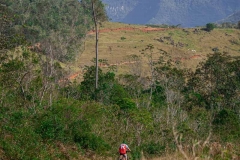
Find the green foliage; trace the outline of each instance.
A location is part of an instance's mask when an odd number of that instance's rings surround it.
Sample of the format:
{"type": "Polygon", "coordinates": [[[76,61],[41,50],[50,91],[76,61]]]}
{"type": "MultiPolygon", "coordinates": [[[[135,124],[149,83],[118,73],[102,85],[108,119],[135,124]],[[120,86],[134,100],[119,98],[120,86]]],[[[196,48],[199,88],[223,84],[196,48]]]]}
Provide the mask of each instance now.
{"type": "MultiPolygon", "coordinates": [[[[2,61],[1,62],[0,75],[1,75],[0,79],[0,83],[5,92],[4,96],[2,98],[7,100],[11,95],[11,103],[16,102],[15,106],[23,106],[24,103],[27,107],[28,105],[32,107],[39,104],[43,102],[43,98],[45,94],[49,93],[47,88],[42,87],[46,86],[46,82],[52,81],[51,77],[43,77],[49,73],[45,72],[45,66],[40,63],[42,63],[41,59],[37,54],[30,51],[24,47],[19,47],[10,52],[7,54],[3,54],[0,56],[2,61]],[[14,53],[19,53],[15,56],[14,53]]],[[[60,68],[52,68],[57,72],[60,68]]],[[[46,61],[45,64],[49,64],[46,61]]]]}
{"type": "Polygon", "coordinates": [[[37,128],[36,132],[41,135],[43,139],[62,139],[64,136],[64,125],[62,121],[61,123],[61,118],[59,117],[53,116],[50,118],[49,119],[49,115],[45,115],[43,119],[42,117],[39,126],[37,128]]]}
{"type": "Polygon", "coordinates": [[[107,20],[108,18],[105,10],[104,5],[101,0],[81,0],[81,4],[84,6],[84,10],[89,13],[92,14],[92,19],[94,19],[93,10],[94,9],[96,21],[98,23],[100,23],[107,20]]]}
{"type": "Polygon", "coordinates": [[[157,143],[152,141],[147,144],[143,145],[143,149],[146,154],[151,156],[152,155],[156,156],[156,155],[160,156],[164,153],[166,146],[164,145],[159,144],[161,143],[157,143]]]}
{"type": "Polygon", "coordinates": [[[80,144],[80,146],[84,149],[90,149],[94,151],[97,151],[98,153],[102,153],[109,150],[110,149],[110,145],[105,142],[102,138],[95,135],[96,134],[88,133],[80,133],[76,135],[75,134],[74,140],[75,142],[80,144]]]}
{"type": "Polygon", "coordinates": [[[140,160],[141,158],[141,148],[139,147],[135,147],[130,150],[132,151],[130,156],[129,157],[134,160],[140,160]]]}
{"type": "Polygon", "coordinates": [[[153,101],[156,107],[157,106],[163,106],[165,104],[166,98],[165,96],[163,87],[159,85],[156,85],[156,87],[153,93],[153,101]]]}
{"type": "Polygon", "coordinates": [[[20,33],[24,34],[27,40],[34,46],[34,44],[39,43],[41,47],[36,50],[45,53],[48,55],[53,55],[53,58],[62,61],[74,60],[75,56],[80,50],[81,44],[81,40],[92,25],[91,14],[86,12],[81,3],[83,2],[76,0],[61,0],[57,1],[51,0],[34,1],[28,0],[19,1],[15,0],[10,0],[7,4],[7,9],[9,10],[14,14],[19,15],[14,27],[12,28],[16,33],[20,33]],[[26,7],[28,8],[26,11],[26,7]]]}
{"type": "Polygon", "coordinates": [[[113,86],[111,93],[111,95],[110,100],[111,104],[117,104],[119,100],[126,98],[129,98],[130,97],[128,93],[126,91],[123,86],[117,83],[116,82],[113,86]]]}
{"type": "Polygon", "coordinates": [[[233,141],[239,139],[240,135],[240,121],[238,117],[238,114],[234,113],[232,110],[227,109],[223,109],[217,113],[215,118],[213,122],[215,129],[215,133],[218,135],[220,135],[221,139],[226,142],[231,141],[233,141]]]}
{"type": "Polygon", "coordinates": [[[54,103],[53,104],[52,108],[47,111],[41,115],[38,115],[37,119],[36,132],[40,134],[44,139],[56,139],[61,140],[63,141],[67,139],[67,137],[71,139],[71,134],[75,133],[74,132],[74,128],[70,127],[74,124],[79,121],[78,116],[81,112],[81,109],[77,107],[82,103],[73,100],[69,101],[65,99],[63,99],[59,101],[54,103]],[[69,137],[65,135],[70,134],[69,137]]]}
{"type": "Polygon", "coordinates": [[[18,16],[14,14],[11,10],[4,5],[0,5],[0,35],[1,33],[0,40],[0,52],[7,49],[11,49],[15,47],[26,43],[24,35],[18,32],[14,29],[14,22],[15,24],[18,19],[18,16]]]}
{"type": "Polygon", "coordinates": [[[89,66],[91,67],[86,67],[86,71],[84,74],[84,79],[79,86],[81,93],[81,98],[88,100],[96,100],[101,102],[105,104],[116,104],[117,101],[122,98],[128,97],[128,95],[124,88],[115,80],[115,75],[113,72],[109,72],[103,73],[102,69],[100,67],[99,70],[98,76],[99,78],[98,84],[98,88],[99,89],[95,90],[95,73],[96,71],[94,66],[89,66]]]}
{"type": "Polygon", "coordinates": [[[125,37],[121,37],[121,40],[125,40],[126,38],[125,37]]]}
{"type": "MultiPolygon", "coordinates": [[[[93,99],[91,100],[95,99],[95,72],[96,74],[95,70],[96,70],[94,66],[89,66],[91,67],[87,67],[83,77],[84,77],[84,81],[81,82],[81,86],[80,86],[82,94],[83,92],[84,94],[82,95],[83,99],[89,100],[87,99],[93,99]]],[[[100,68],[98,72],[99,78],[99,82],[101,78],[99,77],[102,77],[102,73],[103,74],[101,69],[100,68]]]]}
{"type": "Polygon", "coordinates": [[[207,23],[206,25],[206,29],[209,33],[211,31],[215,28],[215,24],[211,23],[207,23]]]}
{"type": "Polygon", "coordinates": [[[215,53],[211,55],[210,54],[208,60],[204,63],[202,63],[196,71],[192,78],[188,81],[188,87],[189,91],[193,91],[192,93],[188,94],[187,98],[191,101],[191,105],[204,107],[210,109],[219,109],[228,108],[235,109],[236,104],[240,102],[236,99],[237,93],[239,90],[239,85],[238,70],[235,66],[239,66],[239,60],[232,60],[229,56],[219,53],[215,53]],[[210,88],[206,86],[209,84],[211,84],[210,88]]]}
{"type": "Polygon", "coordinates": [[[124,98],[119,100],[115,103],[119,105],[121,110],[127,110],[136,109],[136,105],[134,101],[128,98],[124,98]]]}
{"type": "MultiPolygon", "coordinates": [[[[86,67],[84,74],[84,79],[79,85],[77,81],[61,87],[58,83],[63,72],[59,63],[52,63],[52,59],[39,56],[24,47],[15,47],[22,44],[15,35],[16,31],[20,33],[25,33],[32,42],[44,41],[45,53],[50,53],[50,46],[57,50],[57,41],[56,37],[78,35],[77,39],[81,37],[83,33],[89,26],[83,26],[79,28],[85,20],[90,22],[90,16],[91,12],[74,1],[69,0],[56,2],[56,6],[51,5],[52,1],[31,1],[23,0],[18,2],[11,0],[5,2],[9,8],[4,9],[15,8],[17,13],[24,13],[15,18],[10,12],[2,25],[4,32],[0,32],[5,36],[2,50],[11,49],[8,53],[4,51],[0,58],[0,142],[0,159],[78,159],[70,154],[70,148],[74,148],[74,154],[82,154],[90,151],[100,155],[114,155],[121,140],[126,139],[133,152],[129,154],[132,159],[140,159],[142,149],[147,156],[162,156],[166,151],[170,154],[176,150],[176,144],[173,140],[172,128],[174,124],[179,138],[185,149],[191,151],[187,146],[192,146],[197,141],[202,142],[208,137],[208,133],[212,130],[212,139],[231,143],[238,145],[240,134],[239,110],[240,100],[239,96],[240,84],[239,58],[234,58],[221,54],[216,50],[214,54],[208,56],[206,61],[200,64],[196,71],[192,73],[172,67],[172,62],[166,61],[162,56],[153,66],[154,85],[146,85],[146,77],[142,77],[138,74],[128,74],[117,77],[113,72],[100,70],[99,75],[99,89],[95,90],[95,66],[86,67]],[[70,33],[72,28],[66,24],[71,24],[79,30],[70,33]],[[66,152],[62,151],[59,143],[66,147],[66,152]],[[43,14],[37,18],[33,16],[38,15],[42,9],[43,14]],[[33,17],[26,16],[30,10],[33,17]],[[24,11],[24,5],[28,6],[29,10],[24,11]],[[76,15],[76,19],[71,21],[72,15],[76,15]],[[148,98],[152,88],[152,99],[148,98]],[[16,38],[16,42],[10,40],[16,38]],[[80,17],[81,12],[84,18],[80,17]],[[47,20],[49,23],[44,24],[47,20]],[[72,146],[80,146],[75,148],[72,146]]],[[[153,46],[149,45],[144,51],[152,51],[153,46]]],[[[166,56],[166,51],[158,50],[162,53],[166,56]]],[[[66,60],[72,56],[65,55],[66,60]]],[[[65,48],[63,39],[61,45],[65,48]]],[[[91,25],[87,21],[84,25],[91,25]]],[[[230,157],[226,152],[225,157],[230,157]]],[[[100,62],[106,63],[105,59],[100,62]]],[[[208,150],[203,153],[208,154],[208,150]]]]}
{"type": "Polygon", "coordinates": [[[212,138],[220,142],[230,142],[234,143],[234,141],[239,140],[239,123],[240,123],[238,115],[239,95],[239,76],[238,78],[239,70],[235,68],[239,65],[239,60],[217,52],[213,54],[208,56],[208,58],[206,62],[201,63],[195,73],[191,74],[190,78],[184,92],[186,98],[184,105],[185,109],[187,109],[190,114],[190,118],[188,121],[190,129],[198,134],[194,134],[184,133],[189,137],[182,140],[186,141],[190,137],[197,139],[200,137],[206,139],[211,131],[213,133],[212,138]],[[195,124],[195,128],[191,127],[190,123],[195,124]]]}
{"type": "Polygon", "coordinates": [[[34,117],[31,114],[30,110],[22,109],[23,108],[18,109],[16,106],[14,110],[6,109],[1,108],[1,113],[3,114],[0,114],[1,119],[0,128],[1,132],[0,139],[1,150],[4,151],[4,154],[1,154],[0,157],[4,159],[30,159],[37,158],[36,152],[37,150],[40,154],[40,148],[43,147],[41,141],[41,137],[37,134],[34,131],[34,126],[31,120],[30,122],[29,120],[34,117]]]}

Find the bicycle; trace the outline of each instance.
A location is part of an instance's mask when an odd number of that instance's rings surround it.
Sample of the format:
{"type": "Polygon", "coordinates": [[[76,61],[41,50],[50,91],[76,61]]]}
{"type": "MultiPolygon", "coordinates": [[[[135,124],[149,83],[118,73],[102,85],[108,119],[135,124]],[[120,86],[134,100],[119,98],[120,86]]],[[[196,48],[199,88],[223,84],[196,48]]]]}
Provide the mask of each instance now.
{"type": "MultiPolygon", "coordinates": [[[[128,155],[127,158],[123,155],[120,155],[118,160],[129,160],[130,159],[128,155]]],[[[131,151],[126,151],[129,152],[131,151]]],[[[126,152],[126,154],[127,154],[127,153],[126,152]]]]}

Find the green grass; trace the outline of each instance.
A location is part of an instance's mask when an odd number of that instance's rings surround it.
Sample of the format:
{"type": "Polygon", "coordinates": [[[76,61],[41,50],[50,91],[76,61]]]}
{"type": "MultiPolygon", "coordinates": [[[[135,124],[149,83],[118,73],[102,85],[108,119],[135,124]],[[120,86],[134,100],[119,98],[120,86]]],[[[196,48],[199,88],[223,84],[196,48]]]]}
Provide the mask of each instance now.
{"type": "Polygon", "coordinates": [[[234,33],[234,30],[232,29],[225,29],[225,32],[231,34],[229,33],[234,33]]]}

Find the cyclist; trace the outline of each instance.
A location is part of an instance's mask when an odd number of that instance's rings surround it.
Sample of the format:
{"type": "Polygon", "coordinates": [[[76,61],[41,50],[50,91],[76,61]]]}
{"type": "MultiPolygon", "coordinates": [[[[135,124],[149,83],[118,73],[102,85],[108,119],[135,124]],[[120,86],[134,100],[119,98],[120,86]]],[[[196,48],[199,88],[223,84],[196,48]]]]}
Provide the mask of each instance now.
{"type": "Polygon", "coordinates": [[[127,151],[131,151],[127,144],[123,141],[124,142],[120,145],[119,150],[120,158],[119,159],[121,160],[127,160],[128,159],[127,156],[127,151]],[[122,159],[121,158],[122,156],[124,158],[122,159]]]}

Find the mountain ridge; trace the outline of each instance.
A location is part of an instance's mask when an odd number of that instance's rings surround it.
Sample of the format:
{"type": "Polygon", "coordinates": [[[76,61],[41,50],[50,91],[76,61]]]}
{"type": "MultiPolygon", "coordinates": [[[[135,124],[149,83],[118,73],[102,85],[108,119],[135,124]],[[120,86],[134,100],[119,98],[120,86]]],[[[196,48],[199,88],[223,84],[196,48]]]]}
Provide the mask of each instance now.
{"type": "Polygon", "coordinates": [[[234,13],[240,10],[240,1],[234,0],[184,0],[182,1],[176,0],[119,0],[101,0],[106,4],[106,8],[108,15],[113,22],[120,22],[132,24],[161,24],[176,25],[180,24],[184,27],[189,27],[202,26],[206,24],[211,22],[215,22],[225,18],[234,13]]]}
{"type": "Polygon", "coordinates": [[[234,13],[223,19],[216,22],[217,23],[222,23],[226,22],[235,24],[239,22],[237,21],[240,21],[240,11],[239,11],[235,13],[234,13]]]}

